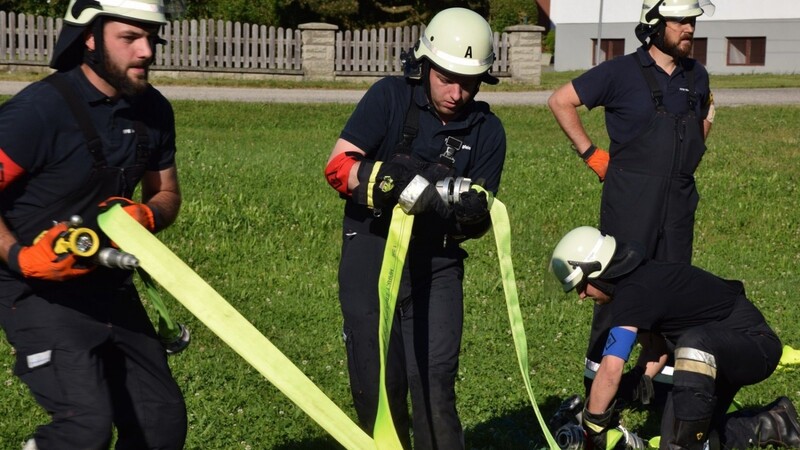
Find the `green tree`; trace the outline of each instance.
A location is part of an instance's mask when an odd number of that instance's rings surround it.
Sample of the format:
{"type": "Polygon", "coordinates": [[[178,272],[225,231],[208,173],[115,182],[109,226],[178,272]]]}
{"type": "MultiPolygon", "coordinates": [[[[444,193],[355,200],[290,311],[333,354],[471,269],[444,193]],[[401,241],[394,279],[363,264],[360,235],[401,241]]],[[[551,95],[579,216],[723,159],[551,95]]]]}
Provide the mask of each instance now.
{"type": "MultiPolygon", "coordinates": [[[[427,24],[435,13],[450,7],[463,7],[474,10],[488,19],[494,31],[501,31],[508,26],[521,23],[537,23],[537,6],[533,0],[325,0],[164,0],[169,19],[214,19],[271,25],[293,28],[302,23],[313,22],[324,22],[337,25],[342,29],[376,28],[427,24]]],[[[70,0],[0,0],[0,10],[11,12],[41,15],[62,18],[70,0]]]]}
{"type": "Polygon", "coordinates": [[[279,25],[278,4],[281,0],[168,0],[164,3],[168,11],[175,10],[177,17],[172,18],[193,19],[216,19],[247,23],[273,25],[279,25]]]}
{"type": "Polygon", "coordinates": [[[427,1],[407,0],[362,1],[346,0],[283,0],[280,13],[281,23],[287,26],[295,26],[300,23],[311,21],[321,21],[337,25],[343,29],[349,29],[391,27],[426,24],[435,13],[446,8],[459,6],[474,10],[485,16],[489,13],[488,0],[463,1],[453,0],[431,0],[427,1]]]}
{"type": "Polygon", "coordinates": [[[64,17],[69,0],[52,0],[48,1],[38,0],[0,0],[0,10],[8,12],[20,13],[45,16],[54,17],[64,17]]]}
{"type": "Polygon", "coordinates": [[[527,23],[530,24],[536,24],[538,17],[538,7],[535,1],[531,0],[489,0],[490,8],[490,14],[489,21],[493,31],[502,32],[506,27],[514,25],[527,23]]]}

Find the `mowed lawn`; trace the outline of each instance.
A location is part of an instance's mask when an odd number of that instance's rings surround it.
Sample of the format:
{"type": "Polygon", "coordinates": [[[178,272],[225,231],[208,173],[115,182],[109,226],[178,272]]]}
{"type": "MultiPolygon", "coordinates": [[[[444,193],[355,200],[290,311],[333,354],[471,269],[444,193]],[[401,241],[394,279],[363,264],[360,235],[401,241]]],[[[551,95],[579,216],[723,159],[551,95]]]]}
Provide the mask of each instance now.
{"type": "MultiPolygon", "coordinates": [[[[248,319],[351,417],[355,417],[350,398],[336,286],[343,202],[326,183],[322,173],[330,150],[353,107],[349,105],[300,105],[175,101],[178,131],[179,167],[185,202],[177,223],[159,237],[248,319]]],[[[800,211],[798,207],[800,106],[719,108],[708,151],[696,175],[701,197],[696,226],[694,263],[724,277],[744,280],[749,297],[757,304],[784,342],[800,348],[797,284],[800,279],[800,211]]],[[[582,393],[583,354],[591,315],[591,305],[563,292],[546,268],[553,247],[564,233],[578,225],[596,225],[601,183],[574,153],[546,107],[494,107],[507,128],[508,154],[499,197],[508,207],[512,230],[513,261],[525,324],[534,392],[546,418],[571,393],[582,393]]],[[[168,299],[174,316],[193,330],[190,349],[169,361],[186,398],[189,415],[188,450],[335,448],[339,445],[280,392],[174,300],[168,299]]],[[[464,339],[457,388],[459,409],[470,449],[522,449],[545,447],[519,372],[510,331],[493,239],[489,236],[465,244],[467,259],[464,339]]],[[[0,387],[0,449],[16,449],[47,417],[13,373],[14,351],[3,338],[0,347],[3,383],[0,387]]],[[[746,405],[763,404],[782,394],[800,402],[800,371],[780,370],[764,383],[743,389],[737,399],[746,405]]],[[[625,421],[648,437],[657,434],[657,426],[647,410],[626,412],[625,421]]],[[[600,146],[607,146],[601,110],[583,113],[588,127],[600,146]]]]}

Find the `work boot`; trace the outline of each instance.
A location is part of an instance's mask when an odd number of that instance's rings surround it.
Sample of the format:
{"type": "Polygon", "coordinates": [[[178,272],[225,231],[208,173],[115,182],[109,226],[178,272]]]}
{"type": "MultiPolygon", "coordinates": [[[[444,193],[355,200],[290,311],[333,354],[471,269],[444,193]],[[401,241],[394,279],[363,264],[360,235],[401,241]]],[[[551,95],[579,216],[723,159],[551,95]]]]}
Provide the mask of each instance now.
{"type": "Polygon", "coordinates": [[[751,447],[764,447],[768,446],[794,448],[800,448],[800,425],[795,407],[787,397],[780,397],[773,402],[763,408],[753,411],[743,411],[731,414],[724,424],[725,437],[722,443],[726,449],[745,449],[751,447]]]}

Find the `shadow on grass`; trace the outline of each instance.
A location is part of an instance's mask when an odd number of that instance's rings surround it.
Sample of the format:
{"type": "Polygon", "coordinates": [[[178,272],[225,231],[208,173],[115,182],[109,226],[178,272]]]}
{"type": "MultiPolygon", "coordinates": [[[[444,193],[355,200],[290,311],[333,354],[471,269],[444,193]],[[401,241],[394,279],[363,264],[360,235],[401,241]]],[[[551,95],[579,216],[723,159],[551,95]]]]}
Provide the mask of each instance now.
{"type": "MultiPolygon", "coordinates": [[[[546,440],[532,407],[525,405],[502,416],[496,417],[465,430],[465,440],[466,448],[476,450],[492,450],[496,449],[527,450],[548,448],[546,440]]],[[[565,398],[550,396],[543,398],[537,398],[537,405],[546,424],[565,398]]]]}
{"type": "MultiPolygon", "coordinates": [[[[547,448],[546,442],[533,410],[530,406],[511,411],[504,415],[476,425],[464,430],[466,448],[473,450],[529,450],[547,448]]],[[[294,442],[275,447],[276,450],[310,450],[339,449],[343,447],[332,438],[328,437],[294,442]]],[[[540,401],[538,405],[545,421],[549,419],[564,399],[553,396],[540,401]]]]}
{"type": "MultiPolygon", "coordinates": [[[[527,405],[506,414],[468,428],[464,430],[466,450],[535,450],[549,448],[533,409],[527,405]]],[[[284,444],[273,448],[279,450],[310,450],[339,449],[344,448],[331,437],[318,438],[284,444]]],[[[567,397],[550,396],[539,400],[537,404],[546,424],[567,397]]],[[[659,414],[648,414],[644,423],[640,423],[636,431],[642,431],[644,436],[650,437],[658,434],[659,424],[659,414]]],[[[654,409],[664,408],[662,404],[654,409]]],[[[655,408],[647,408],[650,412],[655,408]]]]}

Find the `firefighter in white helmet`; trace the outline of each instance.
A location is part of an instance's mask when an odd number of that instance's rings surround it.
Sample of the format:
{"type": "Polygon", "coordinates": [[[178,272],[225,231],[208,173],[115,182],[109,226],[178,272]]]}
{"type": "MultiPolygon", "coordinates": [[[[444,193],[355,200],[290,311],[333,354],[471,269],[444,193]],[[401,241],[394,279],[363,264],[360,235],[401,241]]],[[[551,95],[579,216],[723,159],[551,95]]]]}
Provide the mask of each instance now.
{"type": "Polygon", "coordinates": [[[490,72],[494,59],[492,31],[485,19],[475,12],[462,8],[450,8],[435,14],[411,53],[401,55],[405,63],[405,76],[386,77],[374,84],[360,101],[333,148],[325,171],[326,179],[344,200],[343,244],[339,273],[339,297],[344,318],[343,333],[348,356],[351,390],[361,426],[372,433],[377,410],[379,378],[378,331],[378,279],[394,205],[399,204],[405,213],[417,215],[400,287],[386,366],[386,383],[393,421],[404,446],[411,447],[409,428],[413,426],[414,448],[464,448],[463,433],[455,404],[455,384],[463,321],[463,261],[466,255],[459,245],[466,239],[481,237],[491,225],[486,192],[471,190],[460,195],[460,202],[450,206],[438,195],[434,184],[447,178],[468,176],[480,181],[488,193],[497,193],[507,145],[503,126],[486,103],[474,100],[482,83],[494,84],[498,81],[490,72]],[[413,416],[408,415],[409,390],[413,416]]]}
{"type": "Polygon", "coordinates": [[[17,353],[16,373],[52,419],[35,430],[25,449],[108,449],[116,428],[116,448],[147,449],[183,449],[186,433],[186,411],[183,397],[167,363],[165,351],[131,281],[132,271],[96,266],[92,260],[69,253],[55,254],[54,245],[73,215],[81,216],[84,226],[97,230],[97,216],[103,207],[118,204],[148,230],[156,232],[170,225],[176,219],[181,201],[175,161],[175,126],[171,104],[148,83],[148,70],[153,61],[160,27],[166,22],[162,0],[71,0],[50,65],[58,71],[24,89],[3,105],[0,116],[0,324],[17,353]],[[137,185],[141,187],[141,201],[132,200],[137,185]]]}
{"type": "Polygon", "coordinates": [[[572,230],[561,239],[552,253],[550,269],[566,293],[575,290],[581,299],[590,298],[609,315],[607,335],[596,376],[582,415],[582,425],[595,448],[606,449],[606,433],[618,425],[615,409],[624,367],[637,340],[661,341],[649,347],[664,349],[644,356],[645,361],[655,366],[664,366],[668,346],[675,348],[674,387],[666,399],[661,426],[661,449],[720,449],[740,449],[765,446],[800,448],[800,427],[794,405],[787,397],[781,397],[765,407],[726,414],[740,387],[757,383],[767,378],[777,367],[782,351],[781,343],[760,312],[747,298],[741,281],[723,279],[686,263],[649,260],[644,257],[643,247],[635,242],[623,242],[592,227],[583,226],[572,230]]]}
{"type": "MultiPolygon", "coordinates": [[[[714,118],[714,109],[708,74],[700,62],[690,58],[697,16],[713,13],[713,6],[708,0],[644,0],[635,33],[643,43],[635,52],[603,62],[555,91],[548,102],[553,114],[577,153],[596,174],[602,185],[599,220],[601,230],[622,239],[643,243],[646,257],[669,261],[691,262],[695,213],[699,198],[694,179],[694,174],[706,149],[705,141],[714,118]],[[582,104],[588,108],[604,107],[609,142],[609,152],[596,145],[583,126],[577,110],[582,104]]],[[[591,336],[587,351],[586,384],[588,392],[604,339],[600,334],[604,318],[596,316],[593,321],[597,324],[591,336]]]]}

